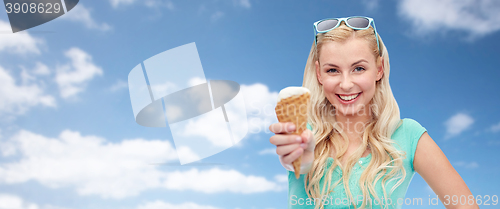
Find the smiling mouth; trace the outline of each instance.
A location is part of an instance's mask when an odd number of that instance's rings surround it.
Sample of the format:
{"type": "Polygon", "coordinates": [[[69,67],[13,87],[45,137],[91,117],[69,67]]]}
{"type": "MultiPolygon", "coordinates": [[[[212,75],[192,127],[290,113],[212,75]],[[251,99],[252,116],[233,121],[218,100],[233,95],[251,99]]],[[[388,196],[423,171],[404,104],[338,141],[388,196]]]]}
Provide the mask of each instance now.
{"type": "Polygon", "coordinates": [[[362,93],[358,93],[358,94],[347,96],[342,96],[338,94],[337,95],[338,97],[344,101],[350,101],[355,99],[362,93]]]}

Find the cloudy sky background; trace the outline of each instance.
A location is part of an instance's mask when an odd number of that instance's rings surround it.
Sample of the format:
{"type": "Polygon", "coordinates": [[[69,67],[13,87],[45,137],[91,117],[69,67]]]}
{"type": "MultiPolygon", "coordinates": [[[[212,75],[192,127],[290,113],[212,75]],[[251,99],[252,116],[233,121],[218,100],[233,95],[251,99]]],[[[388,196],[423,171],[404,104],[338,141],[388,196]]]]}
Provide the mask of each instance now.
{"type": "MultiPolygon", "coordinates": [[[[499,195],[500,182],[494,178],[500,171],[497,160],[500,143],[500,99],[498,95],[500,75],[498,53],[500,46],[500,2],[491,0],[463,1],[458,0],[340,1],[305,1],[219,0],[197,1],[124,0],[81,1],[73,10],[58,19],[23,32],[12,34],[6,12],[0,10],[0,209],[46,209],[109,208],[144,209],[287,208],[287,177],[269,141],[268,125],[276,121],[274,107],[278,91],[284,87],[301,85],[304,67],[313,39],[312,23],[322,18],[361,15],[373,17],[390,54],[391,68],[390,81],[403,118],[413,118],[425,127],[475,195],[499,195]],[[191,165],[180,166],[169,128],[145,128],[135,123],[127,85],[127,74],[140,62],[158,53],[195,41],[206,78],[235,81],[242,85],[250,131],[238,145],[191,165]]],[[[407,193],[407,198],[422,198],[424,205],[428,207],[428,198],[434,194],[421,177],[416,173],[407,193]]]]}

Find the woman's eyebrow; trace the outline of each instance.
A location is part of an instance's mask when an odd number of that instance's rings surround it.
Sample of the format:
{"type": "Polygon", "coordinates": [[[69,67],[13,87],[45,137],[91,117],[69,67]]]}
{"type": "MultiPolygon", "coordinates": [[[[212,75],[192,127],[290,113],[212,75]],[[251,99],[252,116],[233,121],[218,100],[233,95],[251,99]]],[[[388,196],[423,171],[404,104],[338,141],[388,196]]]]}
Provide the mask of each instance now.
{"type": "Polygon", "coordinates": [[[322,66],[329,66],[337,68],[339,68],[337,65],[329,63],[326,63],[322,66]]]}
{"type": "MultiPolygon", "coordinates": [[[[361,59],[361,60],[354,62],[351,66],[357,65],[358,64],[362,62],[367,62],[367,63],[369,62],[364,59],[361,59]]],[[[322,65],[324,66],[328,66],[332,67],[339,68],[337,65],[329,63],[326,63],[322,65]]]]}
{"type": "Polygon", "coordinates": [[[356,62],[351,65],[352,66],[356,65],[362,62],[367,62],[367,63],[369,62],[363,59],[360,60],[356,62]]]}

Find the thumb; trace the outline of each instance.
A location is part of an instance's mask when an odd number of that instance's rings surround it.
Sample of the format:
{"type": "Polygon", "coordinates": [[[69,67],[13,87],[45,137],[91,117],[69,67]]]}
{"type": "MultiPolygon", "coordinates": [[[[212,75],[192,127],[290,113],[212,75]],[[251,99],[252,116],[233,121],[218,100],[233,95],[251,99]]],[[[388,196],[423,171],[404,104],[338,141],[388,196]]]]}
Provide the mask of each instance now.
{"type": "Polygon", "coordinates": [[[306,129],[301,135],[302,138],[305,139],[304,142],[305,144],[306,142],[307,146],[306,150],[309,151],[314,151],[315,146],[316,142],[316,141],[312,132],[308,129],[306,129]]]}

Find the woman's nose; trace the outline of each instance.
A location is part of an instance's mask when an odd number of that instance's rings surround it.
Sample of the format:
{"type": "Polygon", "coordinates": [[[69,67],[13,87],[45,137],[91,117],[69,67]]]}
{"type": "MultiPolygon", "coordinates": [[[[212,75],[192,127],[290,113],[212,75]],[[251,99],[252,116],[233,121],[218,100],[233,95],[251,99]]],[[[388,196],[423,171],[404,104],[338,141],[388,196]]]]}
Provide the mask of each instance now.
{"type": "Polygon", "coordinates": [[[340,83],[340,88],[347,92],[349,92],[349,91],[354,85],[352,81],[352,80],[349,75],[345,75],[347,76],[344,76],[340,83]]]}

